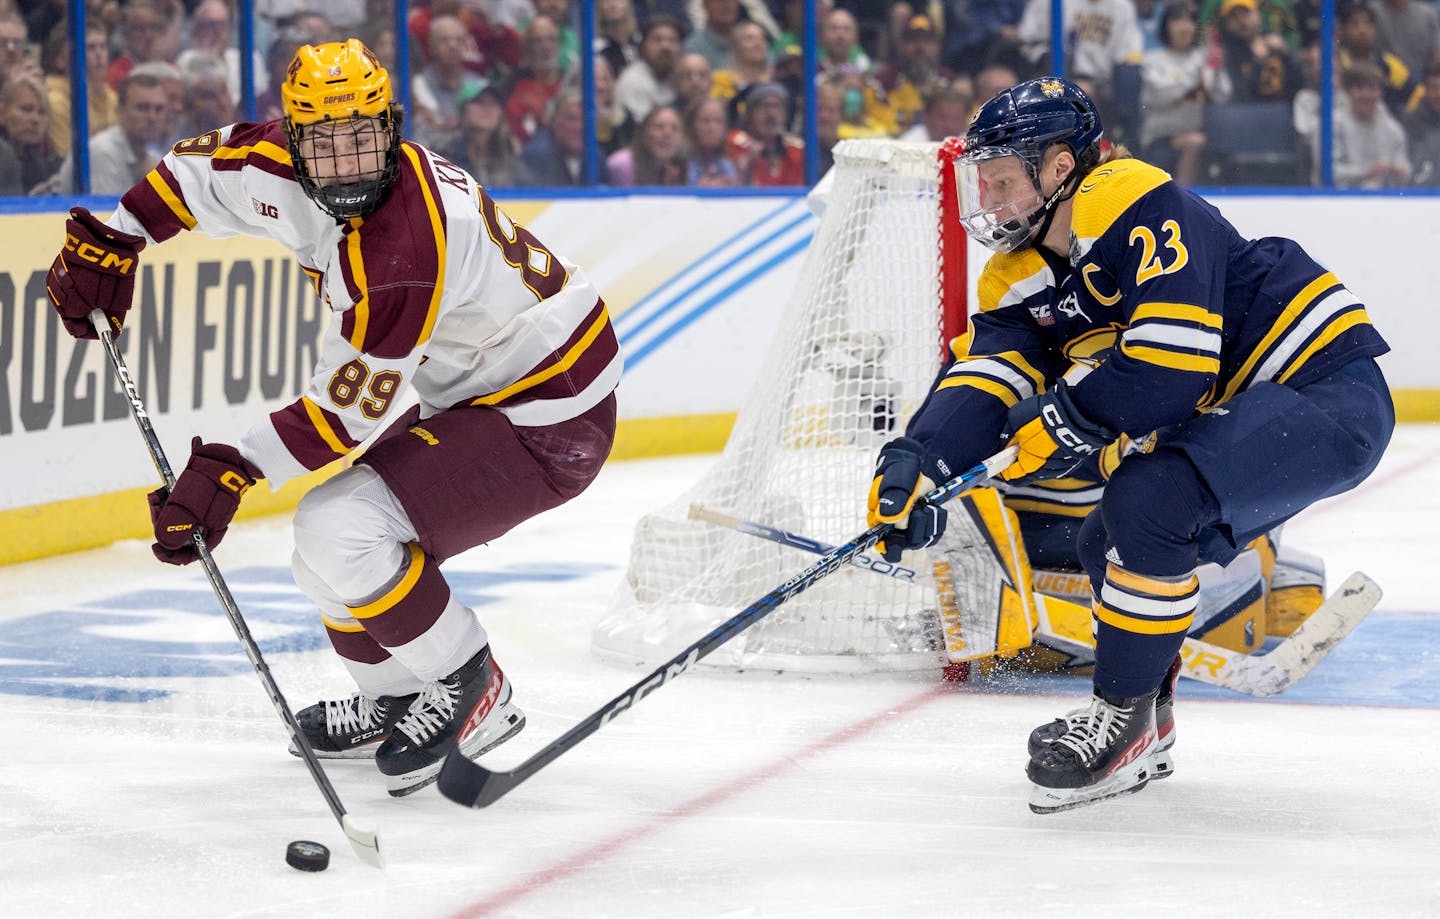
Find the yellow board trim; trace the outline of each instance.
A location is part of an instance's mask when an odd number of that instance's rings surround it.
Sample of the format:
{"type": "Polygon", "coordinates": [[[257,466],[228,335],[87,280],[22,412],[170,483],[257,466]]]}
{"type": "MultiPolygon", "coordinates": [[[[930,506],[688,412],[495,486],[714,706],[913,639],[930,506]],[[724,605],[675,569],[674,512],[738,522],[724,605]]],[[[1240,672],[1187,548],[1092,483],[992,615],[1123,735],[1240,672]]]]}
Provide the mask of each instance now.
{"type": "Polygon", "coordinates": [[[408,547],[410,552],[410,563],[403,577],[393,588],[380,598],[362,606],[347,608],[356,619],[374,618],[390,610],[409,595],[420,578],[425,566],[425,555],[417,543],[410,543],[408,547]]]}

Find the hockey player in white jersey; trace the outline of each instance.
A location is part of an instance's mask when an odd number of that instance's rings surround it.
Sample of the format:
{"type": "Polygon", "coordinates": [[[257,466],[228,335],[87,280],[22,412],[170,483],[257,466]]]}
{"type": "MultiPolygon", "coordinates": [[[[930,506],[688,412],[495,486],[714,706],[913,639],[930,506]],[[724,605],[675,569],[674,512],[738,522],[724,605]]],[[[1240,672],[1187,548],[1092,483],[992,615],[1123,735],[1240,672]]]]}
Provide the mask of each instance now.
{"type": "Polygon", "coordinates": [[[87,316],[100,308],[119,334],[131,297],[140,250],[186,231],[271,238],[290,248],[333,313],[309,387],[299,399],[257,423],[233,445],[193,441],[191,458],[171,491],[150,495],[157,558],[178,565],[197,559],[190,536],[198,528],[217,547],[245,491],[263,477],[274,487],[347,454],[374,432],[384,431],[356,463],[306,494],[295,513],[295,582],[319,607],[329,639],[359,687],[349,699],[321,702],[298,713],[307,737],[321,756],[373,756],[393,795],[408,794],[433,781],[450,749],[476,756],[518,731],[524,721],[475,613],[452,594],[438,566],[446,558],[499,537],[518,523],[577,495],[592,481],[611,449],[622,360],[605,306],[583,273],[506,216],[469,174],[421,146],[404,141],[387,71],[359,40],[301,47],[281,89],[285,117],[263,124],[235,124],[180,142],[129,192],[104,224],[82,208],[73,209],[65,246],[46,279],[50,295],[72,336],[94,338],[87,316]],[[407,411],[396,407],[410,389],[420,403],[407,411]]]}

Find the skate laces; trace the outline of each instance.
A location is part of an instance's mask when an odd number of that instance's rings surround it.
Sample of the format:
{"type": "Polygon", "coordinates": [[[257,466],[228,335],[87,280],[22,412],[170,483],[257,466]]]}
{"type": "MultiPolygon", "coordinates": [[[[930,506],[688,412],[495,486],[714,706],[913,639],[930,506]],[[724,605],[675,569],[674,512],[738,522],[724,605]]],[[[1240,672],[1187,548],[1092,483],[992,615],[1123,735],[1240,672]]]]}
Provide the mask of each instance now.
{"type": "Polygon", "coordinates": [[[1079,718],[1072,722],[1069,730],[1057,740],[1057,746],[1064,746],[1078,755],[1084,763],[1089,764],[1094,762],[1108,745],[1114,741],[1128,725],[1131,717],[1134,713],[1134,707],[1123,708],[1112,705],[1099,696],[1095,696],[1088,710],[1073,712],[1065,717],[1068,722],[1072,715],[1080,714],[1079,718]]]}
{"type": "Polygon", "coordinates": [[[426,684],[406,715],[396,724],[396,728],[410,738],[412,742],[422,745],[453,719],[461,692],[460,684],[443,680],[426,684]]]}
{"type": "Polygon", "coordinates": [[[383,722],[384,709],[367,696],[358,693],[345,700],[325,700],[325,723],[328,734],[336,734],[358,730],[368,730],[383,722]]]}

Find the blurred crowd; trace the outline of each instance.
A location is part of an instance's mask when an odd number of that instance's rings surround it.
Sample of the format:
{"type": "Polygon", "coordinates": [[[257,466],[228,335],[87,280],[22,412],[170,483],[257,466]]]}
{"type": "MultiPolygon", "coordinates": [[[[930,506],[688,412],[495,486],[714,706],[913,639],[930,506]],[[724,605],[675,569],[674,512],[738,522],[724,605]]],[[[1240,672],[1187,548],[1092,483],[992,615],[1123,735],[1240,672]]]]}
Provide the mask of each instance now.
{"type": "MultiPolygon", "coordinates": [[[[928,141],[963,133],[976,106],[1004,87],[1051,70],[1051,0],[817,0],[817,66],[807,74],[802,50],[803,0],[594,0],[594,130],[600,158],[592,184],[720,187],[801,185],[806,179],[804,112],[807,94],[815,94],[820,169],[840,138],[883,137],[928,141]]],[[[1302,0],[1065,0],[1064,70],[1093,93],[1107,119],[1107,136],[1189,184],[1299,184],[1320,182],[1321,2],[1302,0]]],[[[579,0],[413,0],[407,25],[412,67],[407,132],[495,188],[588,185],[579,0]]],[[[90,187],[98,195],[128,190],[172,143],[239,119],[242,71],[234,0],[87,0],[84,57],[87,72],[90,187]]],[[[1338,0],[1334,47],[1333,178],[1339,187],[1440,186],[1440,17],[1435,0],[1338,0]]],[[[0,0],[0,196],[68,193],[72,189],[70,43],[65,0],[0,0]]],[[[258,119],[280,117],[279,85],[298,46],[357,35],[395,72],[394,11],[390,0],[255,0],[254,92],[258,119]]]]}

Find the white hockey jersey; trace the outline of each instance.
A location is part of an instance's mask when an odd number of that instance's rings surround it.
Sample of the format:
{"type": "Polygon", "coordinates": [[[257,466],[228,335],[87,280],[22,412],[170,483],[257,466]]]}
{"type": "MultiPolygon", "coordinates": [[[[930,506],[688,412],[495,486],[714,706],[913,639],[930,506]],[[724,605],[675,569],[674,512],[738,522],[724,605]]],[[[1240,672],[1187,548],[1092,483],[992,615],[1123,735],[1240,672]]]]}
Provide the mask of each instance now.
{"type": "Polygon", "coordinates": [[[570,419],[599,403],[619,384],[623,361],[605,306],[582,272],[509,219],[467,172],[415,143],[402,144],[399,176],[383,204],[369,217],[338,223],[308,199],[295,179],[280,121],[236,124],[177,144],[122,200],[109,225],[159,243],[187,229],[218,238],[242,235],[273,239],[290,249],[336,316],[325,335],[319,362],[303,397],[254,426],[239,442],[240,452],[263,471],[273,488],[348,453],[384,423],[408,386],[419,396],[422,418],[461,405],[491,405],[520,426],[543,426],[570,419]]]}

